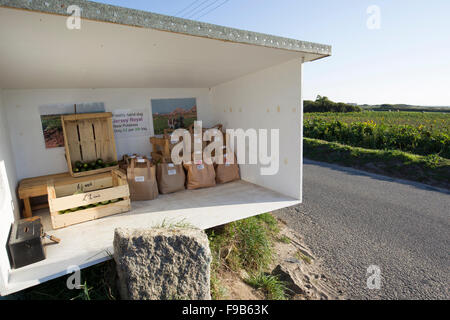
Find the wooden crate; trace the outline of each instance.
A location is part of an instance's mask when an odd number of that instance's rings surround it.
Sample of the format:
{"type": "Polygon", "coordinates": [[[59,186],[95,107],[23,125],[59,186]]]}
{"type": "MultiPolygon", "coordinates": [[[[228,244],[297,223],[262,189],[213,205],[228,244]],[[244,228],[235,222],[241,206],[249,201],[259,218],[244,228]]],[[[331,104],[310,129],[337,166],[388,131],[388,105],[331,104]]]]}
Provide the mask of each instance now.
{"type": "Polygon", "coordinates": [[[61,120],[63,129],[65,144],[66,157],[69,169],[69,173],[74,177],[80,177],[110,171],[118,168],[116,148],[112,124],[112,113],[93,113],[91,114],[82,114],[62,115],[61,120]],[[100,158],[106,163],[115,163],[115,165],[103,168],[81,172],[74,172],[73,170],[76,161],[87,162],[93,162],[100,158]]]}
{"type": "MultiPolygon", "coordinates": [[[[202,140],[203,145],[202,145],[204,149],[210,142],[206,141],[203,141],[203,136],[208,129],[216,129],[223,133],[224,137],[225,135],[223,131],[223,125],[221,124],[216,124],[216,125],[210,128],[202,128],[202,136],[200,137],[202,140]]],[[[194,124],[191,124],[188,128],[189,131],[191,135],[192,139],[191,142],[193,147],[194,139],[194,124]]]]}
{"type": "Polygon", "coordinates": [[[129,188],[126,176],[121,170],[114,170],[112,171],[91,176],[91,179],[83,178],[84,179],[70,177],[63,180],[55,180],[49,181],[47,188],[48,197],[52,226],[56,229],[124,212],[129,211],[131,207],[129,188]],[[63,211],[96,204],[102,202],[119,199],[123,199],[116,202],[66,213],[60,213],[63,211]],[[76,193],[78,189],[83,191],[80,193],[76,193]]]}
{"type": "Polygon", "coordinates": [[[172,145],[170,139],[171,138],[163,137],[150,137],[150,142],[152,145],[152,151],[151,153],[152,159],[158,162],[166,163],[167,162],[171,162],[171,155],[172,145]]]}
{"type": "Polygon", "coordinates": [[[164,129],[164,133],[162,137],[151,137],[150,142],[152,145],[152,151],[151,155],[153,160],[163,163],[172,162],[171,158],[171,154],[173,147],[181,141],[183,141],[182,137],[180,141],[172,142],[171,139],[171,133],[175,130],[171,129],[164,129]]]}
{"type": "MultiPolygon", "coordinates": [[[[151,154],[153,160],[164,163],[171,162],[171,154],[173,147],[179,142],[172,143],[170,134],[174,131],[170,129],[165,129],[163,137],[150,137],[150,142],[153,150],[151,154]]],[[[191,151],[193,151],[194,145],[194,126],[192,123],[187,129],[191,135],[191,151]]],[[[203,128],[202,133],[203,134],[209,129],[215,128],[220,131],[224,130],[222,124],[218,124],[210,128],[203,128]]],[[[202,135],[202,148],[204,149],[208,144],[208,142],[204,141],[202,135]]]]}

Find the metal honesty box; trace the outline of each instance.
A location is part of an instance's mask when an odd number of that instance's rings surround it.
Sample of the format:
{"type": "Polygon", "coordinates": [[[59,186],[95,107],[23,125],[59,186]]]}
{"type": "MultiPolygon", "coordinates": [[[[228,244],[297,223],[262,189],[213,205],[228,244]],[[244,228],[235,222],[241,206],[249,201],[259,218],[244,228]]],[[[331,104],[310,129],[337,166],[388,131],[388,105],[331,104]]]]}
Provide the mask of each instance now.
{"type": "Polygon", "coordinates": [[[24,219],[18,221],[13,224],[8,243],[10,257],[11,267],[15,269],[40,261],[45,259],[45,253],[42,240],[43,231],[43,227],[40,219],[24,219]]]}

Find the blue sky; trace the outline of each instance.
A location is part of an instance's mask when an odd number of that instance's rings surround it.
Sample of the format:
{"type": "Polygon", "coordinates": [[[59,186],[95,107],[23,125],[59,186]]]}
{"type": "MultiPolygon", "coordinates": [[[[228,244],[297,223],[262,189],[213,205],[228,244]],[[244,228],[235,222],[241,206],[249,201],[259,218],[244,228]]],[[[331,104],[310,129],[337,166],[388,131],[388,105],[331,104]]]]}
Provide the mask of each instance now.
{"type": "Polygon", "coordinates": [[[153,99],[151,100],[152,108],[152,112],[162,114],[169,113],[173,111],[177,108],[181,108],[189,110],[190,109],[194,106],[196,106],[196,99],[194,98],[183,98],[179,99],[153,99]]]}
{"type": "MultiPolygon", "coordinates": [[[[402,103],[422,105],[450,105],[450,0],[313,0],[217,0],[199,0],[180,14],[196,20],[232,27],[332,45],[334,53],[331,57],[304,65],[304,99],[314,99],[319,93],[337,101],[374,104],[381,103],[402,103]],[[367,27],[367,8],[372,5],[377,5],[380,9],[381,24],[380,29],[372,30],[367,27]],[[222,3],[225,4],[205,15],[209,11],[222,3]]],[[[105,3],[170,15],[175,15],[196,0],[96,0],[105,3]]]]}

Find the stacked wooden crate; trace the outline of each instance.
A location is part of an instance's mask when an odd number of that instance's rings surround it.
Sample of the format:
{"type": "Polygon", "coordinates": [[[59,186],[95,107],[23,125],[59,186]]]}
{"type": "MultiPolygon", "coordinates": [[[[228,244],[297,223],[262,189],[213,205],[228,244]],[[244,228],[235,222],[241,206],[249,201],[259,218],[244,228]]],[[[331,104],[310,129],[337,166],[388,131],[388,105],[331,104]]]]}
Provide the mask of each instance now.
{"type": "Polygon", "coordinates": [[[170,131],[165,128],[163,137],[150,137],[150,142],[152,146],[152,150],[151,154],[153,161],[163,163],[171,162],[171,154],[173,147],[180,141],[172,141],[171,138],[170,131]]]}
{"type": "Polygon", "coordinates": [[[129,187],[126,176],[122,171],[118,169],[116,148],[112,124],[112,113],[93,113],[91,114],[77,114],[60,116],[64,134],[66,157],[71,177],[55,180],[49,180],[47,186],[48,199],[52,224],[55,229],[131,210],[129,187]],[[75,172],[77,162],[87,163],[92,162],[98,162],[100,158],[105,164],[113,164],[104,167],[82,172],[75,172]]]}
{"type": "Polygon", "coordinates": [[[69,173],[74,177],[86,176],[98,173],[110,171],[118,168],[117,161],[117,156],[113,130],[112,125],[112,113],[93,113],[91,114],[81,114],[63,115],[61,119],[64,135],[65,143],[66,157],[69,169],[69,173]],[[106,163],[112,163],[113,165],[103,168],[82,172],[75,172],[75,163],[80,162],[87,163],[92,162],[96,162],[99,158],[106,163]]]}
{"type": "MultiPolygon", "coordinates": [[[[162,137],[151,137],[150,142],[152,146],[152,151],[151,155],[153,160],[156,162],[166,163],[171,162],[171,154],[174,147],[178,143],[184,140],[181,136],[179,140],[172,140],[171,133],[175,130],[165,129],[162,137]]],[[[210,128],[203,128],[201,134],[197,137],[195,134],[193,125],[189,126],[187,130],[189,131],[191,140],[191,152],[195,151],[194,150],[194,144],[199,140],[202,145],[202,150],[207,146],[208,142],[203,140],[203,136],[207,129],[217,129],[223,133],[223,128],[222,124],[218,124],[210,128]]],[[[224,137],[226,136],[224,133],[224,137]]]]}
{"type": "Polygon", "coordinates": [[[126,176],[121,170],[114,170],[109,172],[78,178],[59,179],[58,181],[49,181],[47,189],[50,212],[52,224],[55,229],[124,212],[129,211],[131,207],[129,188],[126,176]]]}

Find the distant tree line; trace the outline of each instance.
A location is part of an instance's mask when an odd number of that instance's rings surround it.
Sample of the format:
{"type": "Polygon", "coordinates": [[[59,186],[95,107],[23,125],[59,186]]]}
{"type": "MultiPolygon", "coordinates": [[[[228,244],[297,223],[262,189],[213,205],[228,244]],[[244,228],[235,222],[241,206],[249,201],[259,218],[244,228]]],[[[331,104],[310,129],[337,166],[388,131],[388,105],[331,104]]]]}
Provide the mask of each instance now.
{"type": "Polygon", "coordinates": [[[328,99],[327,97],[318,95],[315,101],[307,100],[304,101],[304,113],[321,112],[361,112],[362,108],[361,107],[340,102],[334,102],[328,99]]]}
{"type": "Polygon", "coordinates": [[[431,107],[416,106],[404,104],[383,104],[379,105],[365,107],[363,104],[364,109],[375,111],[395,111],[416,112],[437,112],[450,113],[450,107],[435,107],[429,106],[431,107]]]}

